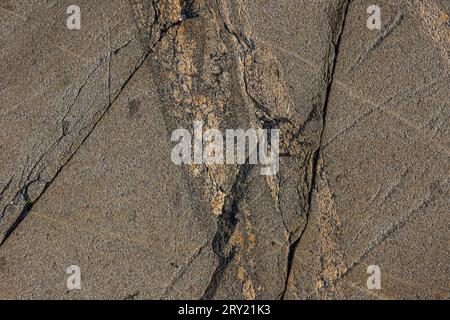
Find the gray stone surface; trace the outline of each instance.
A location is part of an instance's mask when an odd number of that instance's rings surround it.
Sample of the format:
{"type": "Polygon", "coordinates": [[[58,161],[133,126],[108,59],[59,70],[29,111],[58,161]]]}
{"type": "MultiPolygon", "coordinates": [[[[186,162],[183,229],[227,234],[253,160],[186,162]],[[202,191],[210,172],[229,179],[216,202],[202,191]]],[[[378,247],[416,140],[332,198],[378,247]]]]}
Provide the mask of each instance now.
{"type": "Polygon", "coordinates": [[[450,292],[449,136],[450,124],[450,8],[446,0],[378,0],[382,13],[382,30],[370,30],[365,26],[371,1],[357,0],[282,1],[278,0],[147,0],[76,0],[82,12],[82,30],[66,29],[68,1],[7,1],[0,4],[0,299],[343,299],[448,299],[450,292]],[[276,176],[262,176],[257,165],[174,165],[171,159],[171,132],[178,128],[190,128],[194,120],[202,121],[207,129],[280,128],[280,170],[276,176]],[[66,268],[71,265],[81,266],[82,290],[68,290],[66,268]],[[381,266],[382,290],[368,290],[366,268],[371,265],[381,266]]]}

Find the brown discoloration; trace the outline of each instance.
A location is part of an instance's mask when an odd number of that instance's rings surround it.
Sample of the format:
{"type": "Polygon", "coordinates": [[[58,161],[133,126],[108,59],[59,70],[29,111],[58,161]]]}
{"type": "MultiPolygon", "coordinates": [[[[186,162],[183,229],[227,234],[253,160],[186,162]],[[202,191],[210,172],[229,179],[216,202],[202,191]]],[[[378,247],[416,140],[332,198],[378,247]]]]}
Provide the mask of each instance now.
{"type": "Polygon", "coordinates": [[[341,223],[340,218],[335,207],[333,193],[329,185],[326,174],[321,163],[320,177],[318,189],[315,200],[317,204],[317,208],[316,212],[319,231],[319,250],[321,257],[321,270],[316,283],[316,287],[320,294],[323,298],[330,297],[335,297],[340,293],[336,291],[335,283],[346,271],[344,251],[341,245],[340,238],[340,231],[341,223]]]}
{"type": "Polygon", "coordinates": [[[418,13],[424,26],[425,31],[432,40],[432,42],[439,50],[444,61],[450,66],[450,29],[448,28],[449,18],[448,14],[441,9],[434,1],[420,0],[421,1],[408,2],[410,9],[418,13]]]}
{"type": "MultiPolygon", "coordinates": [[[[228,73],[225,59],[227,54],[226,46],[221,40],[221,29],[214,12],[210,11],[209,16],[187,21],[176,27],[171,34],[172,42],[162,42],[162,49],[170,55],[165,65],[165,74],[174,86],[170,92],[176,107],[167,110],[171,116],[192,126],[193,121],[200,121],[203,125],[203,132],[209,129],[224,129],[224,116],[226,105],[230,103],[232,93],[230,82],[230,77],[228,73]],[[198,30],[204,30],[206,38],[211,42],[198,38],[198,30]],[[199,85],[206,86],[207,83],[211,89],[201,91],[197,90],[199,85]],[[211,46],[212,39],[220,41],[211,46]],[[207,27],[203,19],[209,19],[207,27]]],[[[226,169],[223,165],[207,164],[193,164],[188,167],[193,177],[202,181],[203,194],[210,203],[212,213],[217,216],[221,214],[227,192],[231,186],[230,182],[233,178],[236,169],[232,167],[226,169]]],[[[181,15],[181,6],[172,4],[170,11],[171,20],[181,15]]],[[[198,2],[197,8],[205,4],[198,2]]]]}
{"type": "Polygon", "coordinates": [[[252,280],[248,280],[244,282],[243,289],[243,294],[246,300],[255,300],[256,296],[255,290],[253,287],[253,283],[250,281],[252,280]]]}

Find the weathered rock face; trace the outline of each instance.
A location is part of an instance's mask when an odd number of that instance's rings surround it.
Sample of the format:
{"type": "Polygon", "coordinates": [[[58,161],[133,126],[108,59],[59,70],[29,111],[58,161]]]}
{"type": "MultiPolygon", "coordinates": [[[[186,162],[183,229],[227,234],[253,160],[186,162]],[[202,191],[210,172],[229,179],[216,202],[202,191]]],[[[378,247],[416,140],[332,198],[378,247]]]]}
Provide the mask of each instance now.
{"type": "Polygon", "coordinates": [[[0,3],[0,102],[0,239],[0,298],[235,299],[448,298],[450,282],[449,148],[450,144],[450,34],[449,7],[447,1],[419,0],[377,1],[381,10],[382,30],[370,30],[366,25],[370,1],[332,0],[305,1],[255,0],[119,0],[107,1],[79,0],[82,22],[80,31],[66,28],[68,1],[8,1],[0,3]],[[193,164],[178,166],[171,161],[171,132],[182,127],[191,130],[194,120],[203,123],[203,129],[280,129],[280,163],[277,175],[260,175],[260,167],[247,160],[242,164],[193,164]],[[66,269],[70,265],[80,266],[81,290],[68,290],[66,269]],[[368,267],[374,265],[381,269],[382,289],[367,288],[368,267]]]}

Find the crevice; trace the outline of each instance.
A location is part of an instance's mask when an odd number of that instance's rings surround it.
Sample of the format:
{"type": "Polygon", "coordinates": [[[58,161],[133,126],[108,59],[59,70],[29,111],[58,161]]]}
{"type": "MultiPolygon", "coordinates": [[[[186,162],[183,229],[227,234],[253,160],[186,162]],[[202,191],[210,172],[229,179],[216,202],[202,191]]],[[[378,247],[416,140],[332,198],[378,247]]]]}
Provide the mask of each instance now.
{"type": "Polygon", "coordinates": [[[181,11],[180,20],[181,21],[183,21],[196,18],[199,17],[199,13],[193,10],[193,7],[195,0],[190,0],[192,1],[186,0],[184,0],[183,6],[181,11]]]}
{"type": "Polygon", "coordinates": [[[205,291],[201,300],[209,300],[213,299],[223,277],[225,270],[233,259],[236,253],[237,248],[233,246],[227,254],[226,248],[239,220],[238,217],[239,206],[242,200],[245,196],[247,187],[249,183],[249,178],[252,168],[247,159],[246,163],[240,167],[234,183],[230,192],[226,197],[222,213],[217,219],[217,230],[212,242],[213,252],[219,257],[219,263],[212,275],[210,282],[205,291]]]}
{"type": "Polygon", "coordinates": [[[127,295],[124,299],[125,300],[136,300],[137,296],[138,297],[140,293],[141,292],[137,291],[135,293],[127,295]]]}
{"type": "MultiPolygon", "coordinates": [[[[156,46],[156,45],[160,43],[167,33],[169,31],[174,28],[179,26],[186,21],[194,19],[200,17],[199,12],[193,11],[193,7],[195,0],[183,0],[183,4],[181,9],[179,21],[172,23],[167,26],[159,26],[159,36],[156,42],[152,45],[151,50],[153,50],[156,46]]],[[[158,9],[154,1],[152,1],[153,6],[155,14],[155,18],[153,24],[152,29],[160,23],[161,17],[161,13],[158,9]]]]}
{"type": "Polygon", "coordinates": [[[114,55],[114,56],[119,54],[121,50],[125,49],[126,48],[130,45],[133,40],[135,40],[136,37],[134,36],[131,38],[125,43],[119,47],[113,49],[111,53],[114,55]]]}
{"type": "Polygon", "coordinates": [[[286,272],[285,285],[279,299],[284,300],[289,284],[292,272],[292,269],[295,253],[309,225],[314,191],[316,191],[318,170],[320,170],[320,161],[323,136],[325,131],[327,112],[329,105],[329,101],[334,80],[335,73],[335,69],[339,55],[340,46],[351,0],[343,1],[343,5],[341,9],[341,18],[340,23],[338,34],[336,41],[333,43],[334,49],[334,55],[332,63],[329,65],[327,73],[329,75],[328,78],[324,101],[322,109],[322,123],[318,146],[312,156],[312,176],[310,188],[308,192],[308,209],[306,213],[306,222],[298,237],[290,244],[288,251],[286,272]]]}
{"type": "MultiPolygon", "coordinates": [[[[19,215],[10,227],[6,230],[5,235],[0,245],[1,246],[5,240],[9,237],[16,228],[23,220],[27,215],[35,203],[30,199],[28,192],[30,186],[35,183],[40,181],[40,174],[38,177],[32,181],[29,182],[22,187],[20,189],[16,194],[13,201],[20,201],[17,199],[23,199],[26,203],[24,207],[19,215]]],[[[8,206],[6,206],[3,211],[1,216],[3,216],[5,211],[8,206]]]]}
{"type": "MultiPolygon", "coordinates": [[[[292,121],[285,117],[276,117],[271,114],[269,109],[262,104],[250,93],[249,86],[249,80],[245,70],[247,66],[245,59],[241,59],[244,69],[242,76],[244,88],[245,93],[251,101],[256,109],[255,116],[259,120],[261,124],[263,129],[270,129],[279,128],[280,124],[287,123],[293,125],[292,121]]],[[[218,11],[220,17],[225,31],[235,39],[238,44],[241,48],[241,56],[245,56],[246,53],[251,54],[255,49],[255,45],[253,41],[250,36],[246,36],[241,32],[237,32],[232,30],[225,20],[221,11],[220,6],[220,0],[216,0],[218,11]]]]}

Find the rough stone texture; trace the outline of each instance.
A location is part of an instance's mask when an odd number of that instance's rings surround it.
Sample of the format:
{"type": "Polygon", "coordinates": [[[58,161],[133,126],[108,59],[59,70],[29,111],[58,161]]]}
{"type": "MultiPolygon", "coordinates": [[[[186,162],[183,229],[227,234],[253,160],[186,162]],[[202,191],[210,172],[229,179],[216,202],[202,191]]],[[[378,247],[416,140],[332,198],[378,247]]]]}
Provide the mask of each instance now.
{"type": "Polygon", "coordinates": [[[367,9],[373,2],[364,0],[164,0],[77,0],[82,12],[82,28],[78,31],[66,29],[66,9],[72,1],[11,1],[0,2],[0,240],[0,298],[129,299],[359,299],[450,298],[450,272],[449,156],[450,146],[450,7],[447,0],[377,0],[382,10],[382,31],[367,29],[367,9]],[[280,128],[280,170],[276,176],[263,176],[255,165],[174,165],[171,160],[171,132],[178,128],[190,128],[194,120],[202,121],[207,129],[280,128]],[[70,291],[66,289],[66,267],[79,264],[82,274],[82,290],[70,291]],[[367,290],[367,266],[380,265],[382,272],[382,290],[367,290]]]}

